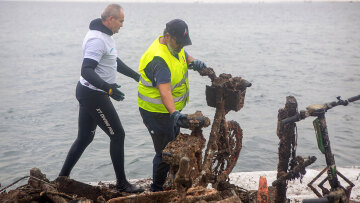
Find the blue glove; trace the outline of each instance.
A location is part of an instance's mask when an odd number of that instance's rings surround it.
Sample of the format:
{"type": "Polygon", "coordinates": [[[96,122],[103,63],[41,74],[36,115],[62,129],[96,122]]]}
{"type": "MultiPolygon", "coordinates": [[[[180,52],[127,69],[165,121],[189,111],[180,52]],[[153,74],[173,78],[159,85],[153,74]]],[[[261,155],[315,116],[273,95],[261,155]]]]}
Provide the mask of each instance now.
{"type": "Polygon", "coordinates": [[[206,68],[206,64],[203,62],[199,60],[196,59],[190,63],[189,64],[189,68],[194,70],[197,71],[202,70],[200,69],[206,68]]]}
{"type": "Polygon", "coordinates": [[[173,112],[170,116],[170,120],[173,122],[173,126],[181,127],[185,127],[181,120],[183,119],[187,119],[187,115],[186,117],[185,115],[180,113],[179,111],[177,111],[173,112]]]}
{"type": "Polygon", "coordinates": [[[125,97],[124,93],[117,89],[121,87],[121,86],[115,83],[113,84],[104,83],[103,87],[102,89],[107,92],[109,96],[113,98],[113,99],[117,101],[121,101],[124,100],[124,95],[125,97]]]}

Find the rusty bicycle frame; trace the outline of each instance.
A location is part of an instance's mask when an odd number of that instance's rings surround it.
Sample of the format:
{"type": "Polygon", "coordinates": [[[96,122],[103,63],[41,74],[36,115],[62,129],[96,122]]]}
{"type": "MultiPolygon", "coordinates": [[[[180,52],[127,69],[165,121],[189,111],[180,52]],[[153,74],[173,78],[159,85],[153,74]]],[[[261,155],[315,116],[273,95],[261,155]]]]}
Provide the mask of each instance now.
{"type": "Polygon", "coordinates": [[[205,153],[204,159],[202,161],[202,150],[205,146],[206,141],[202,134],[201,128],[207,126],[211,123],[208,118],[203,116],[200,112],[187,116],[190,121],[187,126],[192,130],[191,135],[179,134],[176,140],[169,143],[163,151],[163,159],[171,166],[170,171],[168,186],[171,186],[173,182],[176,182],[176,171],[187,171],[193,181],[192,186],[202,186],[206,187],[208,183],[212,183],[214,188],[220,190],[228,180],[228,176],[236,164],[242,147],[242,131],[239,124],[234,121],[226,121],[225,116],[230,110],[238,111],[243,107],[246,90],[252,84],[240,77],[233,77],[229,74],[221,74],[218,78],[212,68],[206,68],[199,71],[202,76],[208,76],[212,82],[212,86],[206,86],[206,98],[208,106],[216,108],[216,111],[205,153]],[[182,157],[189,157],[191,161],[188,164],[191,171],[179,169],[179,162],[182,157]],[[205,120],[208,120],[200,125],[198,123],[205,120]]]}

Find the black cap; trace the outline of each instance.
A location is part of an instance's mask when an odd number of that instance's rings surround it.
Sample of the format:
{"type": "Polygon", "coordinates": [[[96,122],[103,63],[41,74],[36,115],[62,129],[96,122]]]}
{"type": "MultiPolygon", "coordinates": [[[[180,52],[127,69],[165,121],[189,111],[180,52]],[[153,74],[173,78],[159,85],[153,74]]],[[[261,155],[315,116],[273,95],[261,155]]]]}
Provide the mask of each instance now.
{"type": "Polygon", "coordinates": [[[168,33],[172,36],[176,38],[179,43],[184,46],[193,44],[192,43],[191,40],[189,36],[189,32],[187,24],[182,20],[180,19],[176,19],[172,20],[166,24],[166,29],[168,33]]]}

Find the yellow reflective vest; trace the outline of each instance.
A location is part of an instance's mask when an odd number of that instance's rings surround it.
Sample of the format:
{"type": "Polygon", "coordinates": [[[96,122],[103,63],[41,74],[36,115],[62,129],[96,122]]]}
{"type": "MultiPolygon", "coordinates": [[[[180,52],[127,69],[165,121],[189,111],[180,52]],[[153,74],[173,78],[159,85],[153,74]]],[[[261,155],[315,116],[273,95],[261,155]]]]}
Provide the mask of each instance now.
{"type": "Polygon", "coordinates": [[[138,92],[138,106],[143,109],[152,112],[165,113],[169,113],[165,107],[162,102],[160,93],[158,89],[152,85],[152,83],[147,77],[144,70],[148,63],[152,61],[155,56],[161,57],[165,61],[168,66],[171,73],[171,90],[175,105],[176,110],[182,110],[185,106],[189,99],[188,67],[186,62],[185,53],[183,48],[178,55],[179,60],[171,54],[168,49],[166,45],[160,44],[159,40],[161,36],[156,39],[142,56],[140,60],[139,69],[141,76],[139,81],[138,92]]]}

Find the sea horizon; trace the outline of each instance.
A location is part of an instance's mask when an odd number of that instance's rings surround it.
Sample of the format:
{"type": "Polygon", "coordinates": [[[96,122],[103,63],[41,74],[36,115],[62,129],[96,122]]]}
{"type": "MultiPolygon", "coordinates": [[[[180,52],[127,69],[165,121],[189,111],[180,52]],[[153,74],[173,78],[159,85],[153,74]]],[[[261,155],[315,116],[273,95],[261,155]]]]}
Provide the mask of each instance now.
{"type": "MultiPolygon", "coordinates": [[[[125,0],[116,3],[172,3],[179,3],[202,4],[213,4],[211,3],[220,4],[243,3],[255,3],[253,4],[262,3],[333,3],[356,3],[360,2],[360,0],[125,0]]],[[[0,2],[55,2],[87,2],[102,3],[106,2],[111,3],[115,3],[114,1],[108,0],[0,0],[0,2]]]]}

